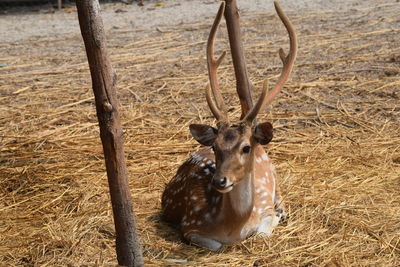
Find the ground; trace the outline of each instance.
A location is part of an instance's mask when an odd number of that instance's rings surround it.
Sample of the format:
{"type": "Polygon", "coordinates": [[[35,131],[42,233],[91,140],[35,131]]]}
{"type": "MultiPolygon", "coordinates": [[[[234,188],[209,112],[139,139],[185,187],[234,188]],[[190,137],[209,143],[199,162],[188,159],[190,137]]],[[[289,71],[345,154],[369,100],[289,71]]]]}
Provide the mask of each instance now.
{"type": "MultiPolygon", "coordinates": [[[[190,266],[344,266],[400,266],[400,259],[400,79],[400,6],[398,1],[351,0],[347,1],[280,1],[296,28],[299,38],[299,52],[294,72],[279,97],[264,112],[260,119],[273,122],[275,138],[266,148],[276,166],[289,217],[269,238],[255,237],[215,253],[181,243],[177,232],[160,221],[160,196],[165,184],[189,154],[200,147],[189,135],[188,124],[204,122],[214,123],[204,97],[204,89],[207,79],[205,56],[205,42],[219,1],[145,1],[143,6],[108,3],[102,4],[104,21],[112,62],[118,76],[118,93],[124,131],[130,185],[146,264],[150,266],[164,266],[182,264],[190,266]]],[[[85,265],[116,266],[112,216],[87,61],[73,5],[66,5],[62,11],[55,11],[49,6],[29,6],[22,9],[2,6],[0,21],[0,222],[0,263],[10,266],[58,265],[80,266],[85,265]]],[[[249,73],[259,95],[261,82],[267,77],[273,85],[281,69],[277,51],[281,46],[287,50],[288,40],[284,29],[274,12],[270,1],[239,1],[249,73]]],[[[235,93],[231,60],[229,55],[219,70],[219,80],[233,117],[239,117],[240,109],[235,93]]],[[[228,49],[226,30],[223,23],[218,33],[217,52],[228,49]]]]}

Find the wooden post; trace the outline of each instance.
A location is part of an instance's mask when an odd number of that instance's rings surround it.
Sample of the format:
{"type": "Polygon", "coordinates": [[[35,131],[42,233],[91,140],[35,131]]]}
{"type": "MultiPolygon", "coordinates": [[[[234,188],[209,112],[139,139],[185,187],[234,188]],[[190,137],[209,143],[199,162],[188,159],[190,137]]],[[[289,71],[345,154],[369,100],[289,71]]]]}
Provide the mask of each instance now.
{"type": "Polygon", "coordinates": [[[246,66],[244,53],[240,28],[239,17],[239,13],[237,5],[236,0],[225,0],[226,4],[225,10],[224,14],[227,26],[231,51],[235,74],[237,85],[237,92],[239,96],[240,102],[242,109],[241,119],[245,116],[246,112],[253,107],[251,88],[252,86],[248,76],[247,68],[246,66]]]}
{"type": "Polygon", "coordinates": [[[92,79],[92,85],[95,98],[97,115],[100,129],[100,135],[102,142],[109,185],[115,226],[116,236],[116,246],[117,258],[119,265],[130,266],[143,266],[142,250],[137,236],[130,192],[128,186],[126,164],[124,155],[123,140],[123,133],[119,117],[118,104],[115,87],[116,83],[116,76],[112,68],[106,48],[106,41],[103,24],[100,14],[100,6],[98,0],[76,0],[78,15],[81,31],[85,46],[92,79]]]}

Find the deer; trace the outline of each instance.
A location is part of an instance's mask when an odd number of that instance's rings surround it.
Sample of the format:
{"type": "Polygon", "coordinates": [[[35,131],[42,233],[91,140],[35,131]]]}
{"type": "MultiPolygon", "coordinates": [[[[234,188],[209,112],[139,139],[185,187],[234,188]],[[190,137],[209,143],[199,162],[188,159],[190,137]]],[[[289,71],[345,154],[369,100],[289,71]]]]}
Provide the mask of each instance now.
{"type": "Polygon", "coordinates": [[[205,124],[193,124],[189,126],[190,132],[195,140],[206,148],[193,153],[178,169],[176,174],[165,187],[161,200],[162,218],[167,222],[178,227],[184,240],[197,246],[216,251],[226,244],[233,244],[242,241],[255,234],[270,236],[279,223],[285,212],[284,205],[277,180],[276,170],[263,146],[269,143],[273,137],[273,128],[270,122],[257,122],[256,117],[261,110],[272,101],[284,85],[292,71],[297,53],[297,39],[295,31],[290,21],[277,2],[274,2],[276,12],[283,23],[288,33],[290,46],[288,55],[280,48],[279,55],[283,65],[281,73],[275,86],[269,92],[267,79],[264,80],[261,94],[255,104],[247,110],[242,110],[243,117],[237,122],[230,122],[225,104],[218,85],[217,70],[226,53],[224,51],[217,60],[214,55],[215,35],[225,9],[225,2],[221,2],[207,41],[207,62],[209,78],[209,83],[206,87],[206,101],[216,121],[216,127],[205,124]]]}

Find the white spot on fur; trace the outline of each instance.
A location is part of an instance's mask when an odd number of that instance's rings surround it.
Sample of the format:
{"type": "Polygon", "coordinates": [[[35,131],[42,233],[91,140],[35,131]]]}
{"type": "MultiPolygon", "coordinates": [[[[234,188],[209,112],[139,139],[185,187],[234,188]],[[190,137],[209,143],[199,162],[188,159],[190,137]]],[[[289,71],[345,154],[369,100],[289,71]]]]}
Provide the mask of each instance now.
{"type": "Polygon", "coordinates": [[[266,184],[265,178],[266,179],[265,177],[261,177],[259,181],[260,181],[260,183],[266,184]]]}
{"type": "Polygon", "coordinates": [[[273,184],[272,193],[272,201],[275,202],[276,186],[276,172],[275,165],[274,167],[271,163],[272,169],[272,173],[273,175],[272,180],[273,184]]]}
{"type": "Polygon", "coordinates": [[[270,166],[270,168],[273,174],[277,173],[276,172],[276,169],[274,165],[271,163],[270,166]]]}
{"type": "Polygon", "coordinates": [[[267,161],[268,160],[268,156],[265,152],[264,154],[262,154],[261,158],[263,159],[261,160],[267,161]]]}
{"type": "Polygon", "coordinates": [[[189,161],[195,164],[197,164],[203,160],[203,157],[198,154],[198,152],[194,152],[193,154],[192,152],[190,159],[189,157],[189,161]]]}
{"type": "Polygon", "coordinates": [[[259,163],[263,160],[259,157],[256,157],[256,162],[259,163]]]}
{"type": "Polygon", "coordinates": [[[273,182],[272,197],[272,201],[275,202],[275,198],[276,188],[276,182],[274,178],[273,182]]]}
{"type": "Polygon", "coordinates": [[[193,195],[192,197],[191,195],[191,199],[195,201],[199,198],[195,195],[193,195]]]}

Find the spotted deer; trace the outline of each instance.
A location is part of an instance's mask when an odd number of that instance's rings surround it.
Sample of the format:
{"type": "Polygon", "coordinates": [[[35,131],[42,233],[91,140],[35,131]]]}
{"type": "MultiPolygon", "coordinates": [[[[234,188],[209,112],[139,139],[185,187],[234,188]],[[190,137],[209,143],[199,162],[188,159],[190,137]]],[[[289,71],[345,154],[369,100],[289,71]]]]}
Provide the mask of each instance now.
{"type": "Polygon", "coordinates": [[[230,244],[241,241],[256,233],[270,235],[281,219],[284,209],[276,176],[275,168],[262,146],[270,142],[273,136],[271,122],[256,123],[256,116],[276,95],[282,88],[291,73],[297,53],[297,39],[293,26],[276,1],[275,8],[288,33],[290,41],[290,50],[287,57],[281,48],[279,54],[283,64],[282,72],[276,84],[268,94],[268,81],[264,81],[261,95],[255,104],[248,110],[243,110],[245,115],[238,123],[231,123],[228,118],[227,110],[218,86],[217,75],[217,69],[223,59],[225,51],[218,59],[214,58],[214,44],[216,32],[225,8],[226,3],[222,2],[209,35],[207,46],[207,60],[210,83],[206,88],[206,99],[210,109],[217,121],[216,128],[202,124],[190,124],[190,131],[195,140],[208,148],[195,152],[181,165],[173,179],[167,184],[162,196],[162,212],[164,220],[178,226],[181,231],[183,238],[193,244],[216,251],[224,244],[230,244]]]}

